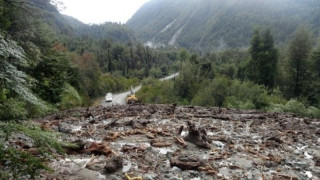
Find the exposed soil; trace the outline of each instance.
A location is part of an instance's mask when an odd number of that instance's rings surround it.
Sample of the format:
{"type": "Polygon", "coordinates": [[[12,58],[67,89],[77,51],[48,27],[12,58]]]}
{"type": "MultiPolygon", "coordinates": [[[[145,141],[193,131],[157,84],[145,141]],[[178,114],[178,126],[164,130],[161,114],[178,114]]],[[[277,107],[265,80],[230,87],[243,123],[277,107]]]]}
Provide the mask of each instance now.
{"type": "Polygon", "coordinates": [[[71,110],[55,115],[36,120],[44,129],[63,133],[62,140],[77,143],[80,148],[68,150],[68,154],[51,161],[49,165],[56,172],[43,175],[43,179],[136,179],[144,179],[148,180],[157,179],[169,179],[173,180],[184,179],[198,180],[203,179],[260,179],[264,180],[275,179],[320,179],[320,120],[300,117],[289,114],[273,114],[256,111],[245,111],[225,109],[198,107],[189,106],[185,107],[173,105],[146,105],[136,104],[127,106],[83,108],[71,110]]]}

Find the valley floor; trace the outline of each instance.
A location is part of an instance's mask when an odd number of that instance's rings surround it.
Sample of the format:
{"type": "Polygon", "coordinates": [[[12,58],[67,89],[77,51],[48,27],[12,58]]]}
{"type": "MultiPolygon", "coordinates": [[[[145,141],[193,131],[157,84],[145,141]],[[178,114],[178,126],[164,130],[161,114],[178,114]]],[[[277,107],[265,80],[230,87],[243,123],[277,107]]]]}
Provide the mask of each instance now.
{"type": "Polygon", "coordinates": [[[81,147],[77,149],[70,149],[66,156],[60,156],[56,159],[51,161],[49,165],[56,172],[43,175],[43,179],[150,179],[191,179],[195,180],[208,179],[320,179],[320,120],[307,118],[302,118],[288,114],[273,114],[256,111],[246,111],[188,106],[162,105],[150,105],[135,104],[135,105],[107,107],[100,106],[88,109],[84,108],[71,110],[55,115],[36,120],[45,129],[63,133],[62,140],[76,143],[81,147]]]}

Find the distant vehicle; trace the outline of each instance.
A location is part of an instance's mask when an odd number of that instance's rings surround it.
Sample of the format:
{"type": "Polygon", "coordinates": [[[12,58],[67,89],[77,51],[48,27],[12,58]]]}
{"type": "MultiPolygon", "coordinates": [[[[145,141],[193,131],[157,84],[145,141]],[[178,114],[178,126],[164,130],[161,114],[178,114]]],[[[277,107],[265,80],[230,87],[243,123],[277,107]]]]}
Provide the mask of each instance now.
{"type": "Polygon", "coordinates": [[[130,95],[127,96],[126,100],[127,104],[132,104],[138,101],[138,98],[135,96],[134,91],[132,86],[131,85],[130,95]]]}
{"type": "Polygon", "coordinates": [[[106,98],[106,102],[112,102],[112,93],[107,93],[106,98]]]}
{"type": "Polygon", "coordinates": [[[136,94],[132,94],[128,96],[126,100],[127,102],[127,104],[132,104],[138,102],[138,98],[134,95],[136,94]]]}

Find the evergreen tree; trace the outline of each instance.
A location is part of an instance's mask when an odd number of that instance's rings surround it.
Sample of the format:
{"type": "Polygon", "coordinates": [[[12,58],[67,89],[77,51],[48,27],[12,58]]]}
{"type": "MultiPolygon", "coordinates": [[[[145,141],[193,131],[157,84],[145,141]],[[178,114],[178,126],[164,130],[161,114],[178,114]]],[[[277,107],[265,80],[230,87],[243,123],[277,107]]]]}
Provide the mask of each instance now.
{"type": "Polygon", "coordinates": [[[182,49],[179,51],[178,58],[177,58],[180,62],[180,68],[181,70],[182,66],[183,61],[185,61],[189,59],[189,55],[187,50],[186,49],[182,49]]]}
{"type": "Polygon", "coordinates": [[[319,43],[319,47],[314,51],[312,59],[313,63],[313,71],[315,74],[317,79],[320,80],[320,45],[319,43]]]}
{"type": "Polygon", "coordinates": [[[319,46],[314,52],[312,56],[312,69],[311,67],[312,73],[312,81],[313,79],[311,86],[312,86],[310,92],[309,99],[308,99],[311,104],[311,105],[320,107],[320,43],[319,46]]]}
{"type": "Polygon", "coordinates": [[[288,67],[289,85],[288,89],[289,91],[290,97],[297,97],[304,96],[307,94],[307,90],[310,86],[309,79],[310,81],[310,68],[309,70],[310,62],[309,62],[311,47],[312,49],[312,44],[311,39],[309,33],[306,29],[299,29],[290,44],[288,54],[288,62],[287,69],[288,67]]]}
{"type": "Polygon", "coordinates": [[[257,83],[262,84],[263,84],[270,89],[274,87],[276,74],[277,70],[278,53],[277,50],[274,46],[273,36],[272,35],[269,29],[265,32],[264,36],[263,41],[263,47],[259,61],[260,61],[260,66],[259,70],[260,74],[259,81],[261,81],[257,83]]]}
{"type": "Polygon", "coordinates": [[[66,76],[66,72],[67,68],[64,65],[67,60],[63,56],[59,57],[56,53],[51,55],[43,58],[43,59],[37,66],[34,70],[33,74],[34,76],[37,80],[37,84],[34,89],[34,91],[38,93],[42,99],[46,100],[52,103],[56,103],[60,101],[61,99],[61,94],[63,91],[65,82],[67,81],[66,76]]]}
{"type": "Polygon", "coordinates": [[[260,30],[256,28],[253,38],[251,42],[250,55],[251,53],[251,60],[245,64],[245,68],[244,73],[247,79],[251,80],[256,83],[264,85],[270,89],[274,87],[277,68],[278,53],[274,45],[273,37],[269,29],[264,33],[263,37],[260,36],[260,30]]]}

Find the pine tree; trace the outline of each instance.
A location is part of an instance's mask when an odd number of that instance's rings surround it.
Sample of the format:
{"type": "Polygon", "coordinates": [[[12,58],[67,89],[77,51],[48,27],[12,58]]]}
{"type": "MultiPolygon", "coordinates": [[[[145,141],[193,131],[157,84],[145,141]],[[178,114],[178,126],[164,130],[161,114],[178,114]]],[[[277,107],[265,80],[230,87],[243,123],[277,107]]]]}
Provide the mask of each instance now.
{"type": "Polygon", "coordinates": [[[313,71],[315,72],[316,78],[318,78],[320,81],[320,43],[319,46],[315,52],[314,51],[312,59],[313,63],[313,71]]]}
{"type": "Polygon", "coordinates": [[[312,44],[311,39],[309,33],[306,29],[299,29],[290,44],[288,54],[288,72],[290,85],[289,83],[289,89],[291,97],[296,97],[305,96],[310,83],[308,82],[309,80],[310,70],[309,66],[310,66],[309,62],[311,47],[312,49],[312,44]]]}
{"type": "Polygon", "coordinates": [[[311,105],[320,107],[320,43],[319,46],[313,53],[312,58],[312,65],[311,69],[312,73],[312,81],[309,95],[308,99],[311,105]]]}
{"type": "Polygon", "coordinates": [[[256,83],[264,85],[270,89],[274,88],[275,80],[275,75],[276,77],[278,54],[276,49],[274,46],[273,38],[271,33],[269,29],[264,33],[263,37],[260,36],[260,30],[256,28],[253,38],[251,42],[250,55],[251,53],[251,60],[245,66],[245,75],[247,79],[251,80],[256,83]]]}
{"type": "Polygon", "coordinates": [[[274,87],[276,74],[277,70],[278,53],[276,48],[274,46],[273,36],[272,35],[269,29],[268,29],[264,35],[263,41],[263,47],[259,61],[260,61],[260,65],[259,72],[260,70],[259,84],[263,84],[270,89],[274,87]]]}

